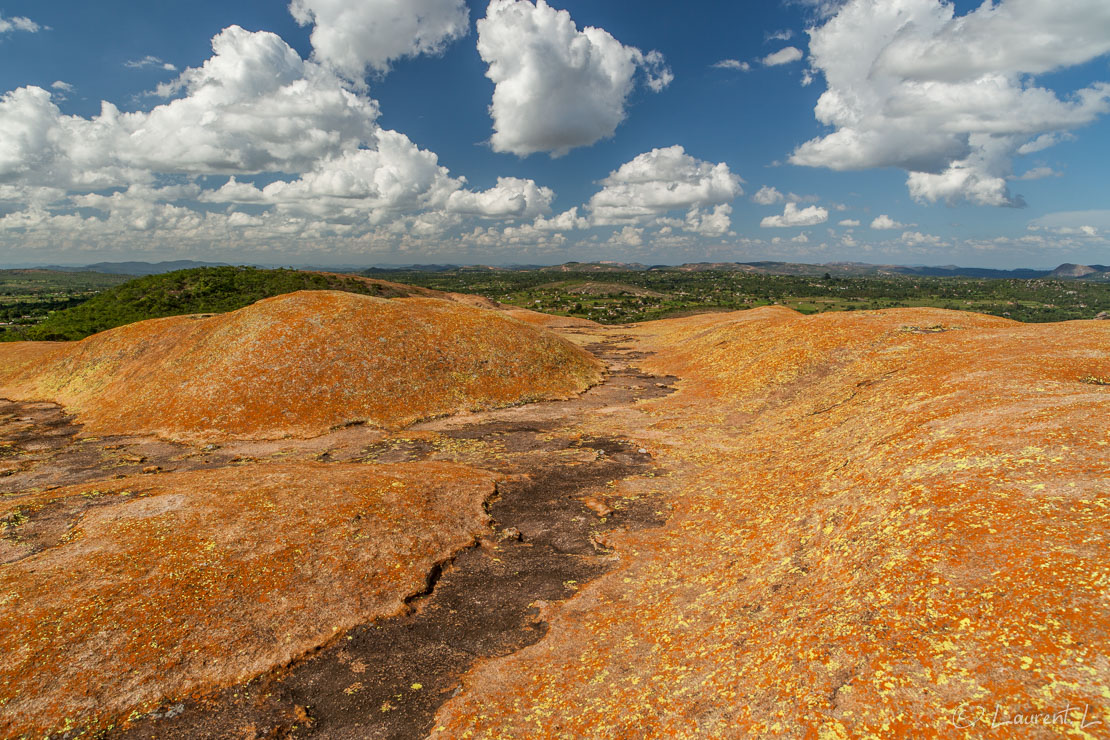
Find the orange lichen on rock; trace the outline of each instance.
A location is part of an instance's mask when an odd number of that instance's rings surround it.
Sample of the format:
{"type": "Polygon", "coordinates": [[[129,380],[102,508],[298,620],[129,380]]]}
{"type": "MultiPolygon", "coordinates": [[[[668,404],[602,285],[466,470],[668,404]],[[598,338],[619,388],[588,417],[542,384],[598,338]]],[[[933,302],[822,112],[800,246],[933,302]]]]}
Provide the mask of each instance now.
{"type": "Polygon", "coordinates": [[[569,316],[562,316],[529,310],[529,309],[507,307],[502,309],[504,313],[521,322],[547,328],[595,328],[600,325],[592,320],[569,316]]]}
{"type": "MultiPolygon", "coordinates": [[[[148,433],[185,441],[318,435],[340,425],[365,422],[386,427],[402,426],[425,417],[572,395],[600,379],[600,366],[591,356],[556,335],[508,318],[501,313],[423,297],[393,301],[340,292],[306,291],[268,299],[227,314],[204,318],[184,316],[142,322],[42,350],[41,361],[0,371],[0,395],[19,400],[50,400],[66,406],[91,435],[148,433]]],[[[0,366],[7,368],[30,351],[17,344],[0,346],[0,366]]]]}
{"type": "Polygon", "coordinates": [[[1098,321],[1031,326],[972,314],[920,309],[801,316],[783,308],[649,323],[630,329],[654,355],[644,366],[682,377],[675,395],[643,405],[651,423],[626,433],[650,436],[658,462],[672,473],[658,484],[673,513],[664,528],[624,535],[622,567],[588,586],[555,616],[545,640],[512,656],[487,662],[465,678],[465,690],[439,710],[434,736],[447,738],[958,737],[1005,736],[1012,726],[992,730],[990,720],[1064,714],[1064,720],[1037,726],[1033,734],[1099,737],[1110,724],[1110,494],[1110,398],[1107,387],[1082,381],[1086,377],[1110,377],[1110,330],[1098,321]]]}
{"type": "Polygon", "coordinates": [[[161,699],[174,700],[246,680],[291,660],[357,624],[401,611],[405,597],[421,591],[432,567],[470,544],[487,528],[483,502],[493,491],[494,475],[450,463],[386,465],[297,463],[241,466],[208,471],[134,477],[40,493],[0,504],[6,537],[18,537],[20,527],[35,527],[41,550],[0,568],[0,737],[106,726],[154,707],[161,699]]]}

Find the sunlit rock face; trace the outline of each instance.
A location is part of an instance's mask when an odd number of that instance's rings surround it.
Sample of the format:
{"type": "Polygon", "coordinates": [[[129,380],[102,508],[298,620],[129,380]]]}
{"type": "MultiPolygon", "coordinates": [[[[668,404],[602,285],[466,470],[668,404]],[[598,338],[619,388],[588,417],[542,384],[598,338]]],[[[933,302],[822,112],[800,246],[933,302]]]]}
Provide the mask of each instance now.
{"type": "Polygon", "coordinates": [[[600,365],[584,351],[541,328],[526,325],[499,312],[433,299],[388,300],[333,291],[305,291],[264,300],[239,311],[207,318],[182,316],[127,325],[72,344],[13,346],[0,381],[9,397],[57,401],[75,414],[89,435],[150,433],[190,441],[316,435],[340,425],[358,422],[393,428],[427,417],[569,395],[582,390],[600,377],[600,365]]]}

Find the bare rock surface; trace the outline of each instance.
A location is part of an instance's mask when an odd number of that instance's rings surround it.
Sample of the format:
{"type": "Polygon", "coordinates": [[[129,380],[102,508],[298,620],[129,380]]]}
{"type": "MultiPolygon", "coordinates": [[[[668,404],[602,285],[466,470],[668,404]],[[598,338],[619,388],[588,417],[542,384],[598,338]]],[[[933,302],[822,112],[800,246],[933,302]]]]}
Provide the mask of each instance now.
{"type": "MultiPolygon", "coordinates": [[[[1087,720],[1110,726],[1107,571],[1110,531],[1106,471],[1110,470],[1110,332],[1102,321],[1031,325],[969,313],[915,309],[802,316],[786,308],[767,308],[606,328],[520,317],[560,332],[553,351],[588,360],[560,399],[533,403],[452,405],[450,415],[398,416],[397,426],[356,425],[279,438],[169,439],[138,430],[93,436],[79,410],[26,399],[0,406],[0,584],[0,619],[20,625],[0,662],[0,717],[52,738],[114,723],[107,736],[154,738],[460,738],[947,737],[959,717],[1028,715],[1086,706],[1087,720]],[[84,620],[112,604],[140,631],[95,632],[84,620]],[[138,662],[90,656],[106,639],[132,646],[138,662]],[[273,574],[265,601],[256,586],[267,566],[273,574]],[[108,678],[80,685],[81,670],[108,678]],[[355,521],[367,539],[344,538],[355,521]],[[301,636],[287,651],[282,630],[301,636]]],[[[1,356],[0,379],[10,384],[59,350],[49,345],[16,346],[1,356]]],[[[392,303],[498,314],[502,312],[413,297],[392,303]]],[[[1077,725],[1071,723],[1035,728],[1044,737],[1071,732],[1077,725]]]]}

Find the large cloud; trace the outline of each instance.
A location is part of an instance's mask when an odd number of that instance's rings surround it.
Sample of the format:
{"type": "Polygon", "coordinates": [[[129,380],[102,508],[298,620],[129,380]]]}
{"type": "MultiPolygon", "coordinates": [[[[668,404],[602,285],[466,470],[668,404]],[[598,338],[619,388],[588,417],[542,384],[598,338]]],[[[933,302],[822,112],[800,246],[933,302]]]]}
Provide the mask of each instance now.
{"type": "Polygon", "coordinates": [[[684,211],[688,217],[684,227],[690,230],[720,232],[727,231],[731,209],[727,204],[743,193],[741,177],[731,172],[727,164],[698,160],[686,153],[681,145],[643,153],[623,165],[602,181],[603,189],[593,196],[587,205],[593,225],[645,224],[654,222],[672,211],[684,211]]]}
{"type": "Polygon", "coordinates": [[[30,247],[41,236],[63,246],[68,239],[105,244],[129,232],[190,243],[244,237],[290,240],[335,236],[351,238],[434,238],[472,218],[498,220],[521,224],[548,216],[555,193],[524,178],[500,178],[490,189],[475,191],[401,133],[380,129],[376,101],[350,90],[331,69],[315,61],[305,61],[278,36],[231,27],[214,37],[213,55],[200,67],[188,69],[160,90],[169,100],[146,112],[124,113],[104,102],[99,117],[63,116],[49,92],[37,87],[19,88],[0,97],[0,198],[9,214],[0,220],[0,233],[16,234],[30,247]],[[231,175],[221,187],[204,189],[202,176],[231,175]],[[250,181],[256,175],[265,175],[265,184],[250,181]],[[169,181],[187,184],[158,186],[169,181]]]}
{"type": "Polygon", "coordinates": [[[356,221],[380,223],[401,213],[443,208],[450,196],[462,187],[462,181],[451,177],[434,153],[419,149],[405,135],[392,131],[380,131],[373,136],[373,148],[362,148],[320,161],[296,180],[277,180],[261,188],[234,178],[217,190],[203,193],[200,199],[204,202],[250,204],[276,206],[280,211],[342,223],[356,221]]]}
{"type": "Polygon", "coordinates": [[[373,148],[360,149],[322,162],[296,180],[278,180],[261,188],[234,178],[217,190],[205,192],[199,198],[206,202],[275,206],[281,212],[324,219],[337,223],[361,222],[375,224],[387,222],[402,214],[418,212],[440,212],[446,215],[517,220],[530,220],[549,213],[554,192],[527,179],[499,178],[495,186],[482,192],[465,189],[465,179],[452,177],[434,153],[420,149],[403,134],[383,129],[374,136],[373,148]]]}
{"type": "Polygon", "coordinates": [[[165,95],[185,94],[148,112],[121,113],[112,103],[103,102],[101,115],[91,119],[62,115],[47,91],[34,87],[16,89],[0,98],[0,181],[16,179],[71,188],[122,186],[151,179],[151,173],[200,174],[236,174],[274,171],[299,172],[311,167],[320,159],[353,149],[374,134],[378,109],[374,101],[347,91],[335,76],[315,64],[304,61],[276,35],[264,32],[250,33],[234,25],[213,38],[214,55],[200,67],[186,70],[176,81],[162,88],[165,95]]]}
{"type": "Polygon", "coordinates": [[[447,203],[447,210],[452,213],[481,216],[486,218],[535,219],[549,214],[554,192],[549,188],[538,186],[533,180],[510,177],[499,177],[496,185],[488,190],[477,192],[462,189],[452,194],[447,203]]]}
{"type": "Polygon", "coordinates": [[[1021,205],[1005,186],[1016,153],[1053,142],[1054,134],[1089,123],[1110,108],[1110,85],[1100,82],[1061,99],[1053,91],[1034,85],[1028,76],[1082,63],[1110,52],[1110,4],[1102,0],[1004,0],[998,4],[986,3],[965,16],[956,16],[952,5],[933,0],[850,0],[824,25],[811,31],[810,55],[814,69],[823,73],[829,86],[816,107],[817,119],[837,130],[799,146],[791,157],[792,163],[843,170],[894,166],[908,171],[910,194],[922,201],[967,199],[983,205],[1021,205]]]}
{"type": "Polygon", "coordinates": [[[542,0],[491,0],[485,18],[478,21],[478,51],[489,67],[487,75],[496,85],[490,110],[495,127],[491,142],[494,150],[523,156],[544,151],[559,157],[576,147],[587,146],[612,135],[624,119],[627,99],[633,89],[638,69],[646,71],[648,87],[659,92],[673,79],[659,52],[645,52],[622,44],[602,28],[588,27],[580,31],[567,11],[553,9],[542,0]]]}
{"type": "Polygon", "coordinates": [[[350,79],[360,80],[368,67],[381,73],[387,71],[392,61],[402,57],[441,52],[448,43],[469,33],[469,12],[464,0],[297,0],[292,0],[289,8],[296,21],[304,26],[313,25],[311,40],[316,58],[350,79]]]}

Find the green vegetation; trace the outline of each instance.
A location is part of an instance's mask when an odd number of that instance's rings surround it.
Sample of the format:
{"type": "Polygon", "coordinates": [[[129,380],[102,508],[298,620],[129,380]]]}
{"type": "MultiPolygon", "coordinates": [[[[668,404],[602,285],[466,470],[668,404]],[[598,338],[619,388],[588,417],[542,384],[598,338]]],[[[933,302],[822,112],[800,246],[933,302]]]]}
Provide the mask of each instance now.
{"type": "Polygon", "coordinates": [[[91,298],[77,296],[71,304],[50,314],[38,324],[6,326],[0,340],[75,340],[108,329],[146,319],[197,313],[219,313],[238,309],[265,298],[301,290],[335,290],[386,297],[403,294],[355,277],[305,272],[286,269],[272,270],[243,267],[204,267],[132,279],[103,291],[91,298]]]}
{"type": "MultiPolygon", "coordinates": [[[[373,278],[447,291],[477,294],[503,303],[549,313],[586,318],[606,324],[630,323],[702,311],[738,310],[777,303],[807,313],[929,306],[999,315],[1026,322],[1044,322],[1091,318],[1110,309],[1110,283],[1051,279],[994,279],[918,276],[832,276],[776,275],[724,270],[689,271],[665,270],[562,272],[531,270],[514,271],[465,269],[439,272],[373,270],[373,278]]],[[[243,307],[261,299],[299,290],[336,290],[394,298],[408,293],[359,277],[283,269],[273,270],[244,267],[203,267],[133,279],[117,275],[26,270],[0,271],[0,341],[33,340],[75,340],[103,330],[146,319],[185,314],[226,312],[243,307]]]]}
{"type": "Polygon", "coordinates": [[[971,311],[1009,317],[1024,322],[1046,322],[1090,318],[1110,308],[1110,283],[1040,279],[993,279],[911,276],[824,277],[756,274],[734,271],[697,271],[660,270],[617,272],[556,273],[536,271],[491,271],[459,270],[446,272],[374,271],[376,277],[446,291],[475,293],[497,301],[539,311],[591,319],[606,324],[630,323],[707,310],[735,310],[773,304],[784,305],[807,314],[829,311],[862,310],[925,306],[971,311]]]}
{"type": "Polygon", "coordinates": [[[122,284],[133,278],[128,276],[91,272],[66,272],[51,270],[19,269],[17,270],[0,270],[0,296],[6,297],[31,296],[38,296],[50,294],[68,294],[93,293],[122,284]]]}
{"type": "Polygon", "coordinates": [[[19,270],[0,270],[0,327],[17,327],[9,330],[14,334],[19,334],[17,329],[39,323],[52,313],[70,308],[80,304],[102,291],[126,282],[130,277],[90,272],[68,272],[23,269],[19,270]]]}

